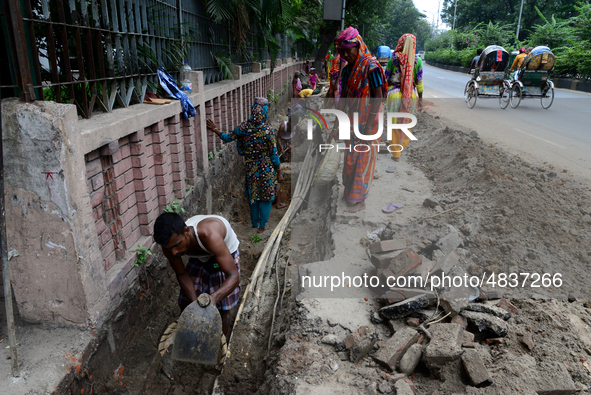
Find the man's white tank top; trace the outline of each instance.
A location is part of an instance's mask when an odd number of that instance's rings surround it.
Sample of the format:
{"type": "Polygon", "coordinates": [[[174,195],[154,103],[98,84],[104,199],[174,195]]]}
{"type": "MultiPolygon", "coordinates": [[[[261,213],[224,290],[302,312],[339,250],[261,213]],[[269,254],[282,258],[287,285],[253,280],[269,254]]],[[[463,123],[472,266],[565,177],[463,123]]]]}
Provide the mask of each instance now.
{"type": "Polygon", "coordinates": [[[203,245],[198,235],[197,228],[198,223],[205,219],[210,218],[215,218],[221,221],[225,225],[226,229],[226,234],[224,241],[228,249],[231,254],[237,251],[239,246],[239,241],[235,233],[229,223],[226,219],[220,216],[214,215],[197,215],[192,217],[185,221],[186,225],[194,228],[195,233],[197,241],[199,245],[208,254],[198,255],[186,255],[191,258],[196,258],[203,262],[207,262],[213,255],[203,245]]]}

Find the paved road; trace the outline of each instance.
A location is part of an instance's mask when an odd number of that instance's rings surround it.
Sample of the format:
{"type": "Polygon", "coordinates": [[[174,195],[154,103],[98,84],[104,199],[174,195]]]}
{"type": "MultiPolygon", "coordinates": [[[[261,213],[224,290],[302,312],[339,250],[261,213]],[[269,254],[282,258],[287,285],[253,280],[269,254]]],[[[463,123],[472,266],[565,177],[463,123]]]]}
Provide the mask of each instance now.
{"type": "Polygon", "coordinates": [[[572,174],[583,177],[591,182],[591,94],[567,90],[556,89],[554,103],[547,111],[542,108],[539,99],[524,99],[517,109],[501,109],[497,99],[485,99],[479,98],[474,109],[469,109],[463,99],[463,89],[470,76],[463,73],[454,72],[425,65],[424,74],[426,110],[445,119],[457,127],[477,131],[481,137],[503,149],[521,156],[525,159],[540,164],[546,162],[555,166],[558,170],[567,169],[572,174]]]}

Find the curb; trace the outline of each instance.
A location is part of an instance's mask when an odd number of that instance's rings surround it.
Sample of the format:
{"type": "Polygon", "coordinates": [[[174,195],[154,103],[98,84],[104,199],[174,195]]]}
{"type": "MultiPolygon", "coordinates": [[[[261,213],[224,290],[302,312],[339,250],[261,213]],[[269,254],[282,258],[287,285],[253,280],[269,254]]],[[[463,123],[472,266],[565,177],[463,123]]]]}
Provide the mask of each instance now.
{"type": "MultiPolygon", "coordinates": [[[[591,82],[586,82],[574,79],[568,78],[554,78],[552,80],[556,88],[572,90],[584,92],[591,93],[591,82]]],[[[425,61],[428,65],[451,71],[459,72],[467,74],[469,69],[465,67],[449,65],[432,62],[425,61]]]]}

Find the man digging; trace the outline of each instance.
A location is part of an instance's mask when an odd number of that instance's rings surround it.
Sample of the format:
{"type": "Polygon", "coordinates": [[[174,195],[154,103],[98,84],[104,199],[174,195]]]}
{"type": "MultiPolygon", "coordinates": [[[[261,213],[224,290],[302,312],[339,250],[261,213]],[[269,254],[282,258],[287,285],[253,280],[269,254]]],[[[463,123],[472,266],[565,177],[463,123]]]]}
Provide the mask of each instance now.
{"type": "Polygon", "coordinates": [[[215,215],[199,215],[191,217],[185,222],[180,215],[173,213],[163,213],[156,220],[154,226],[154,239],[161,247],[164,255],[168,260],[175,273],[181,289],[178,302],[182,311],[202,293],[208,293],[211,298],[211,303],[216,306],[221,316],[223,333],[227,339],[230,322],[228,311],[238,303],[240,291],[240,276],[239,241],[235,233],[226,219],[215,215]],[[182,255],[189,257],[187,266],[183,266],[182,255]]]}

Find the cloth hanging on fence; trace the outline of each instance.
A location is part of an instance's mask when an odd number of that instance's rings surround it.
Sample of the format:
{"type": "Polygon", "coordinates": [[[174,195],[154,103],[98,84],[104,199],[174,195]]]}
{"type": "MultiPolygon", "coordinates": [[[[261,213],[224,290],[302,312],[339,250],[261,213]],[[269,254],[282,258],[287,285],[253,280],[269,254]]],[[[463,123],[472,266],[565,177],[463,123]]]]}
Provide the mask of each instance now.
{"type": "Polygon", "coordinates": [[[197,115],[196,111],[190,100],[187,95],[178,88],[176,82],[168,72],[161,66],[160,66],[157,71],[160,84],[165,91],[172,97],[178,99],[181,103],[183,114],[186,118],[193,117],[197,115]]]}

